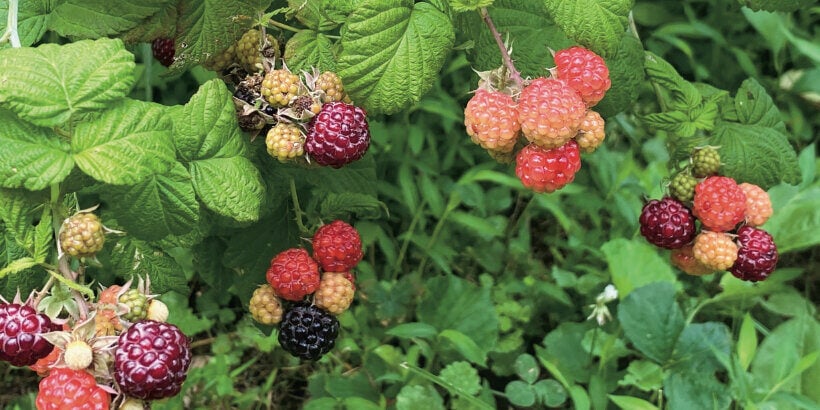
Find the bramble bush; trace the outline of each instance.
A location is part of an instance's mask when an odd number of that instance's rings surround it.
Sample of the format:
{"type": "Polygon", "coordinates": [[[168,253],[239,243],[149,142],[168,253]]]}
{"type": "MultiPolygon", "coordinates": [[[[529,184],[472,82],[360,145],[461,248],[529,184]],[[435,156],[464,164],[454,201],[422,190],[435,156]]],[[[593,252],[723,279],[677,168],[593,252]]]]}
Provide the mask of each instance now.
{"type": "Polygon", "coordinates": [[[78,407],[123,408],[485,409],[490,408],[662,409],[815,409],[820,401],[820,337],[814,289],[820,270],[820,188],[817,153],[820,100],[820,9],[812,0],[538,0],[124,0],[0,0],[0,296],[0,406],[11,409],[78,407]]]}

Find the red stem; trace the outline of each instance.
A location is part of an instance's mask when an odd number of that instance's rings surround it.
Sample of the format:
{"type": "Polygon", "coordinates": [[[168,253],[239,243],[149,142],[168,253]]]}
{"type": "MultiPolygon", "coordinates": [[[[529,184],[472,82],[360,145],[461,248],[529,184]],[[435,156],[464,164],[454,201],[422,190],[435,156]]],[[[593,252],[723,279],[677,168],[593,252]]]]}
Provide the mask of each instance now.
{"type": "Polygon", "coordinates": [[[508,71],[509,71],[510,77],[516,84],[519,88],[523,87],[523,79],[519,71],[516,69],[508,51],[503,41],[490,16],[486,7],[482,7],[479,11],[484,21],[487,25],[491,32],[500,50],[503,62],[508,71]]]}

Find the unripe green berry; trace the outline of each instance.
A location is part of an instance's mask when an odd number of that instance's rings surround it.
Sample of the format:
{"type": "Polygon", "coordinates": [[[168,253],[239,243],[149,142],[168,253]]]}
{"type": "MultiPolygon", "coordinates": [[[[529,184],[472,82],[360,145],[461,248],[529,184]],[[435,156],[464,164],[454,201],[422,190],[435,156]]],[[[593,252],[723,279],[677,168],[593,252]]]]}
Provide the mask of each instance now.
{"type": "Polygon", "coordinates": [[[694,197],[694,191],[697,184],[698,180],[691,175],[688,170],[684,170],[675,175],[672,179],[669,188],[671,196],[682,202],[691,202],[694,197]]]}
{"type": "Polygon", "coordinates": [[[696,148],[693,152],[691,157],[692,163],[692,174],[698,178],[703,178],[714,175],[717,175],[721,164],[720,156],[716,148],[709,146],[701,148],[696,148]]]}

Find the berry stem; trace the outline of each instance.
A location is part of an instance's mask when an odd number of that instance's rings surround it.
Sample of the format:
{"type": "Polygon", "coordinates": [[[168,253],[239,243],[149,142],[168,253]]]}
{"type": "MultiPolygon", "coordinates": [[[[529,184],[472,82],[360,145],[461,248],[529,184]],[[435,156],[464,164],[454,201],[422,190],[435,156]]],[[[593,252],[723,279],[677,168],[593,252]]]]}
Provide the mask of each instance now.
{"type": "Polygon", "coordinates": [[[35,308],[37,307],[39,303],[45,296],[49,291],[53,284],[55,280],[52,276],[49,276],[49,279],[40,291],[38,291],[37,296],[34,300],[32,304],[35,308]]]}
{"type": "Polygon", "coordinates": [[[309,231],[304,224],[303,219],[304,212],[302,211],[299,203],[298,196],[295,183],[295,181],[292,177],[290,180],[290,186],[291,194],[295,216],[295,220],[300,231],[304,235],[308,235],[309,231]]]}
{"type": "Polygon", "coordinates": [[[512,59],[501,37],[492,20],[486,7],[482,7],[479,12],[483,20],[490,30],[500,50],[504,65],[509,72],[510,77],[517,87],[518,88],[522,88],[524,82],[519,71],[515,67],[512,59]]]}
{"type": "Polygon", "coordinates": [[[269,24],[273,26],[278,28],[296,33],[298,33],[302,31],[303,30],[277,21],[270,18],[269,23],[269,24]]]}

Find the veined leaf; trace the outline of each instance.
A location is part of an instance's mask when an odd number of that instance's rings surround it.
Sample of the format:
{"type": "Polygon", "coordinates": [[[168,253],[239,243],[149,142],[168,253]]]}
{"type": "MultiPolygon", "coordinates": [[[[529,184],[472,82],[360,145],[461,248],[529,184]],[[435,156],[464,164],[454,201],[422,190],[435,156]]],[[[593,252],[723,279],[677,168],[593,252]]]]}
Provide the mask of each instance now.
{"type": "Polygon", "coordinates": [[[644,66],[646,73],[651,80],[670,92],[672,99],[670,102],[670,108],[674,110],[680,110],[687,111],[696,108],[703,100],[702,96],[695,86],[681,77],[674,67],[660,57],[650,52],[646,52],[645,57],[644,66]]]}
{"type": "Polygon", "coordinates": [[[64,0],[53,10],[49,28],[64,36],[77,39],[96,38],[116,35],[137,26],[143,19],[154,14],[167,4],[171,0],[120,0],[116,1],[100,0],[64,0]],[[93,24],[89,24],[89,19],[93,19],[93,24]]]}
{"type": "Polygon", "coordinates": [[[93,41],[86,40],[64,45],[44,44],[35,48],[0,49],[0,103],[5,104],[22,119],[44,127],[58,126],[66,122],[73,114],[104,109],[128,93],[134,81],[134,56],[124,48],[122,41],[117,39],[101,39],[93,41]]]}
{"type": "Polygon", "coordinates": [[[310,1],[298,0],[288,0],[288,4],[292,13],[296,19],[311,30],[322,31],[327,31],[333,29],[343,22],[347,15],[355,9],[356,3],[360,0],[314,0],[310,1]]]}
{"type": "Polygon", "coordinates": [[[760,186],[765,190],[782,181],[791,184],[799,184],[801,176],[796,153],[785,135],[775,129],[756,125],[747,125],[725,122],[719,122],[716,128],[714,136],[710,139],[710,144],[720,146],[722,172],[740,182],[748,182],[760,186]]]}
{"type": "MultiPolygon", "coordinates": [[[[0,187],[9,188],[25,188],[29,190],[41,190],[66,178],[74,166],[74,162],[69,153],[69,145],[49,130],[31,125],[22,121],[10,111],[0,109],[0,123],[3,127],[0,131],[0,187]]],[[[0,58],[0,67],[4,64],[0,58]]],[[[0,71],[0,77],[6,74],[0,71]]]]}
{"type": "Polygon", "coordinates": [[[284,57],[287,62],[290,69],[295,72],[303,70],[307,70],[311,67],[316,67],[322,71],[336,71],[336,65],[335,56],[332,49],[333,44],[327,36],[321,33],[311,30],[302,30],[289,39],[285,48],[284,57]]]}
{"type": "Polygon", "coordinates": [[[451,22],[447,16],[429,3],[420,2],[415,4],[410,0],[366,0],[349,16],[341,38],[342,52],[338,61],[339,73],[352,99],[374,113],[394,113],[419,100],[433,85],[448,53],[453,46],[455,35],[451,22]]]}
{"type": "Polygon", "coordinates": [[[772,99],[761,85],[753,78],[749,78],[742,83],[735,98],[735,106],[739,120],[742,124],[757,125],[773,128],[783,133],[787,132],[779,112],[772,99]]]}
{"type": "Polygon", "coordinates": [[[622,300],[618,310],[618,319],[624,330],[625,335],[634,345],[638,349],[648,357],[661,364],[665,364],[673,355],[673,350],[685,326],[683,315],[675,299],[675,288],[672,283],[661,282],[649,284],[634,290],[627,297],[622,300]]]}
{"type": "Polygon", "coordinates": [[[636,102],[641,83],[645,77],[644,70],[636,69],[644,64],[643,46],[639,40],[629,33],[625,33],[614,56],[606,61],[610,73],[611,85],[604,98],[594,108],[605,118],[627,110],[636,102]]]}
{"type": "Polygon", "coordinates": [[[572,39],[605,57],[614,55],[627,25],[627,17],[635,0],[576,0],[572,1],[558,0],[544,0],[547,8],[554,21],[572,39]]]}
{"type": "MultiPolygon", "coordinates": [[[[27,0],[18,3],[18,22],[17,29],[22,47],[27,47],[38,41],[46,31],[50,21],[53,2],[48,0],[27,0]]],[[[6,28],[9,5],[9,0],[0,0],[0,33],[5,32],[6,28]]],[[[9,47],[9,43],[2,43],[0,48],[9,47]]]]}
{"type": "Polygon", "coordinates": [[[221,215],[229,217],[241,222],[257,221],[259,217],[265,193],[265,189],[258,170],[249,159],[241,156],[235,156],[228,158],[216,158],[194,161],[189,164],[189,170],[197,195],[206,207],[221,215]]]}
{"type": "Polygon", "coordinates": [[[102,252],[98,255],[105,269],[109,270],[117,276],[126,280],[149,276],[151,281],[151,292],[159,294],[175,291],[186,295],[189,291],[184,271],[173,258],[161,250],[141,241],[127,237],[123,237],[106,245],[102,252]]]}
{"type": "Polygon", "coordinates": [[[38,215],[37,211],[40,205],[46,201],[46,197],[41,192],[34,193],[19,189],[0,189],[0,219],[5,225],[3,229],[15,239],[19,246],[28,249],[33,249],[35,241],[35,235],[33,223],[35,219],[38,215]]]}

